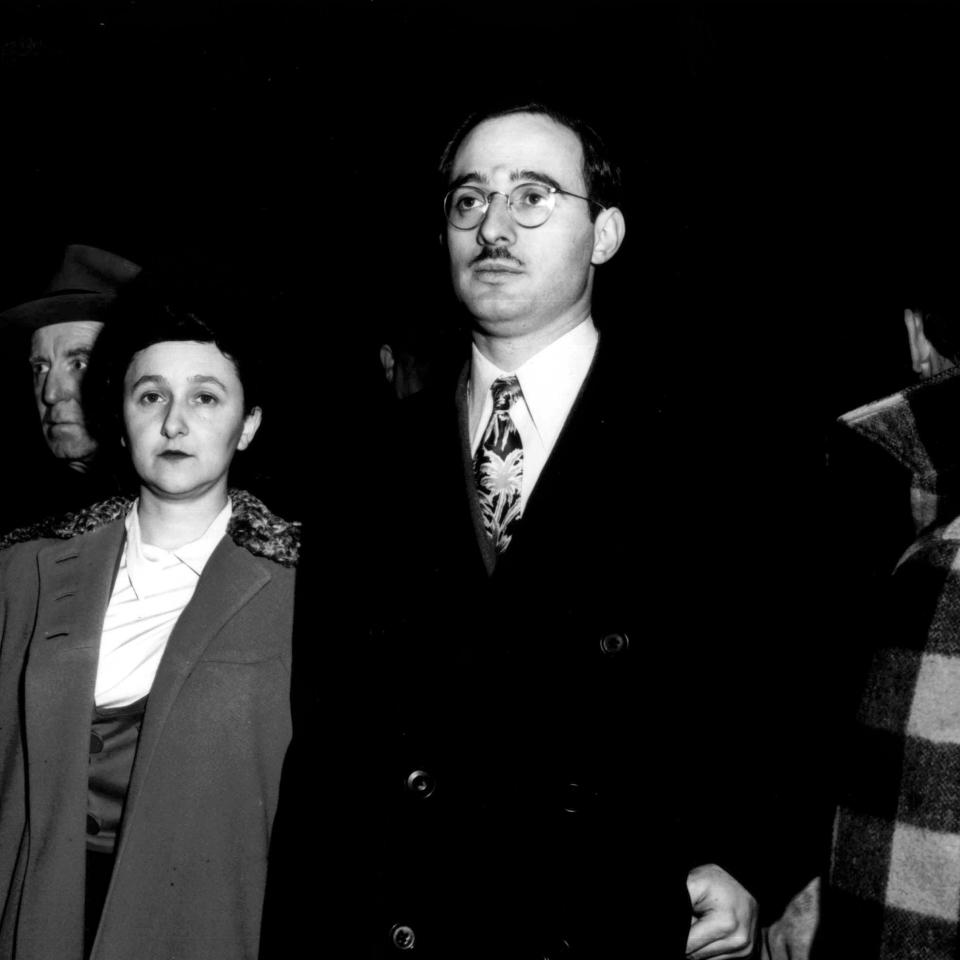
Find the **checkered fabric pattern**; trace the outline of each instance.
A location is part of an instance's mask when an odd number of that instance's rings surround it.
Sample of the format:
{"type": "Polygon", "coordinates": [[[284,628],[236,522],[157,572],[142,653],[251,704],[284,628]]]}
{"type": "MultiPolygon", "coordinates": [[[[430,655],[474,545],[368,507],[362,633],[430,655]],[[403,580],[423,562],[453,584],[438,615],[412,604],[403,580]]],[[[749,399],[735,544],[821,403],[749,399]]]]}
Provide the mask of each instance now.
{"type": "Polygon", "coordinates": [[[875,960],[937,960],[957,957],[960,926],[960,518],[923,538],[905,555],[890,585],[891,607],[885,620],[887,631],[875,653],[860,706],[845,786],[836,818],[830,881],[831,926],[857,948],[828,955],[875,960]]]}
{"type": "Polygon", "coordinates": [[[952,519],[960,509],[960,444],[957,439],[955,410],[960,409],[960,369],[952,369],[936,377],[850,411],[839,418],[840,423],[885,450],[911,474],[910,505],[917,534],[952,519]]]}

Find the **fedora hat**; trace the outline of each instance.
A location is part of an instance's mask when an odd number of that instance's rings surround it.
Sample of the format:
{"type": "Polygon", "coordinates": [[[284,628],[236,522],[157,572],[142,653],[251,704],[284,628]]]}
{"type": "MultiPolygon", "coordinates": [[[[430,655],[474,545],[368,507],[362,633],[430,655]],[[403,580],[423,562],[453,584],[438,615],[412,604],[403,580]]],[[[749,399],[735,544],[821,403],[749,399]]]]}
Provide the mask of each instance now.
{"type": "Polygon", "coordinates": [[[103,321],[109,306],[121,286],[136,277],[140,270],[140,266],[116,254],[89,245],[71,244],[66,247],[62,262],[41,297],[13,307],[0,314],[0,326],[8,325],[25,330],[33,330],[47,325],[65,322],[88,320],[103,321]]]}

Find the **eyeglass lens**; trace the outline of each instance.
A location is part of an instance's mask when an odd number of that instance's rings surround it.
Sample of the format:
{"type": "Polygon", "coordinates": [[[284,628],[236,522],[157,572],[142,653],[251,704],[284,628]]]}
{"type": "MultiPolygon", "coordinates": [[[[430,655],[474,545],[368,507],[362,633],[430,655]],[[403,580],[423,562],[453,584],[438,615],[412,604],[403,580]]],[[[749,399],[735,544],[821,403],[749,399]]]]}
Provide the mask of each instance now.
{"type": "MultiPolygon", "coordinates": [[[[556,192],[544,185],[535,183],[524,183],[514,188],[506,199],[507,206],[516,223],[526,227],[538,226],[545,222],[553,211],[556,200],[556,192]]],[[[446,199],[446,215],[452,226],[463,229],[472,228],[480,223],[498,192],[488,194],[476,187],[464,186],[450,192],[446,199]]]]}

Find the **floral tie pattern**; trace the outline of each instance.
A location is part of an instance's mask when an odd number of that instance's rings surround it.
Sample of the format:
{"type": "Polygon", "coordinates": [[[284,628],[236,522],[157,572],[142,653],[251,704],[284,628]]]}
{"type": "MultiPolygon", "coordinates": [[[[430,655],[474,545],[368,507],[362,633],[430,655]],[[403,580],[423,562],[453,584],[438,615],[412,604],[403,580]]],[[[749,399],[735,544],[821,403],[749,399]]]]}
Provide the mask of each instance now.
{"type": "Polygon", "coordinates": [[[520,435],[510,415],[510,409],[522,395],[517,376],[496,379],[491,386],[494,401],[492,414],[475,455],[474,470],[481,511],[485,528],[499,554],[509,546],[512,537],[511,528],[520,517],[523,450],[520,435]]]}

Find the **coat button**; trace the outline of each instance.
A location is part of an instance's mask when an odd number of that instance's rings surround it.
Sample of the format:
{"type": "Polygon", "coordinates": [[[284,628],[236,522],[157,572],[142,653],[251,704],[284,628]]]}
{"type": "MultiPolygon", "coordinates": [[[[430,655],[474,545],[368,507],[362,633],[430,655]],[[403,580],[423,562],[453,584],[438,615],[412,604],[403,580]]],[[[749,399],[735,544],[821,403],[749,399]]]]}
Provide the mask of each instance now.
{"type": "Polygon", "coordinates": [[[398,950],[407,951],[414,949],[415,939],[415,934],[412,928],[406,925],[397,924],[392,927],[390,934],[392,943],[398,950]]]}
{"type": "Polygon", "coordinates": [[[101,827],[101,825],[97,818],[92,815],[88,814],[86,824],[86,831],[88,835],[95,836],[99,834],[101,827]]]}
{"type": "Polygon", "coordinates": [[[90,738],[90,745],[89,750],[91,754],[97,754],[102,751],[104,744],[102,738],[95,732],[91,731],[90,738]]]}
{"type": "Polygon", "coordinates": [[[413,794],[425,798],[430,796],[434,793],[436,786],[436,781],[431,775],[422,770],[415,770],[406,778],[406,788],[413,794]]]}
{"type": "Polygon", "coordinates": [[[612,633],[604,635],[600,642],[600,647],[604,654],[609,655],[615,655],[627,650],[629,646],[629,637],[623,633],[612,633]]]}

